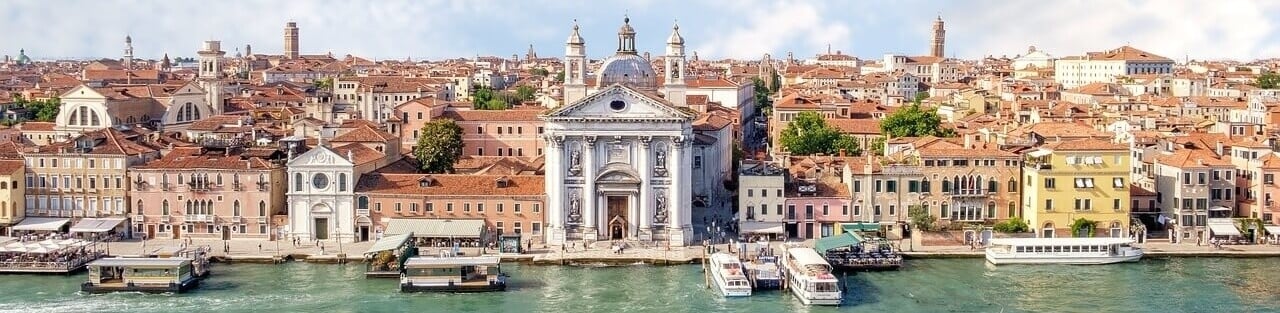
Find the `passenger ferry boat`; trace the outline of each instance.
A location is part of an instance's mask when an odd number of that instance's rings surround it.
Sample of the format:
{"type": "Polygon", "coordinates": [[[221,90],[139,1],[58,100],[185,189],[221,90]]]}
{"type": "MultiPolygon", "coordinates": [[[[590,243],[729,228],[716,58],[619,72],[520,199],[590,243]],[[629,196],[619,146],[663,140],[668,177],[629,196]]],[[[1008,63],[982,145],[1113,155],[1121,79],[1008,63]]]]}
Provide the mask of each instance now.
{"type": "Polygon", "coordinates": [[[734,255],[726,253],[716,253],[711,255],[709,269],[715,285],[722,295],[726,297],[743,297],[752,295],[752,287],[745,273],[745,269],[742,262],[734,255]]]}
{"type": "Polygon", "coordinates": [[[1139,248],[1131,246],[1134,240],[1127,238],[1009,238],[1005,239],[992,239],[990,245],[985,252],[986,258],[990,263],[998,265],[1005,264],[1079,264],[1083,265],[1106,264],[1137,261],[1143,256],[1144,252],[1139,248]]]}
{"type": "Polygon", "coordinates": [[[778,263],[778,257],[771,255],[760,255],[753,261],[745,263],[747,270],[746,272],[755,290],[775,290],[781,288],[782,280],[782,271],[781,267],[778,263]]]}
{"type": "Polygon", "coordinates": [[[187,291],[197,287],[200,281],[209,275],[208,247],[199,247],[192,249],[179,249],[163,254],[163,257],[128,257],[104,258],[88,263],[88,280],[81,285],[81,291],[92,293],[125,292],[170,293],[178,293],[187,291]]]}
{"type": "Polygon", "coordinates": [[[791,293],[805,305],[840,305],[843,295],[838,279],[832,274],[832,267],[812,248],[797,247],[788,249],[784,256],[783,263],[786,273],[786,284],[791,293]]]}
{"type": "Polygon", "coordinates": [[[405,292],[477,292],[504,291],[506,287],[506,275],[500,272],[500,259],[496,257],[414,257],[407,259],[404,263],[400,281],[400,291],[405,292]]]}

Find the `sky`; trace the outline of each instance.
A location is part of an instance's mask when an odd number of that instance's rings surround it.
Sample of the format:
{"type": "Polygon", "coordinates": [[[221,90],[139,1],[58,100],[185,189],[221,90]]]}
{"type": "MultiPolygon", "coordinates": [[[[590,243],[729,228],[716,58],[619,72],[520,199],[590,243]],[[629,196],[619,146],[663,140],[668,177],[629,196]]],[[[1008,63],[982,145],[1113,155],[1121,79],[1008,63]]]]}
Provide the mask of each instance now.
{"type": "Polygon", "coordinates": [[[922,55],[928,52],[932,21],[940,15],[946,23],[947,57],[1017,56],[1032,46],[1056,56],[1080,55],[1088,51],[1102,51],[1126,44],[1174,59],[1235,59],[1243,61],[1280,56],[1280,1],[1224,0],[1207,1],[1159,0],[952,1],[938,0],[789,1],[785,0],[641,0],[619,1],[482,0],[278,1],[252,0],[200,1],[120,0],[61,0],[53,1],[0,1],[0,54],[16,56],[21,48],[34,59],[121,57],[126,34],[132,36],[136,58],[194,56],[204,40],[219,40],[230,56],[249,43],[257,54],[281,54],[283,26],[288,20],[298,22],[302,54],[355,55],[373,59],[437,59],[458,57],[523,55],[531,44],[540,56],[563,57],[565,40],[577,19],[591,59],[611,55],[616,48],[616,34],[625,14],[637,33],[637,48],[660,56],[673,24],[678,23],[689,53],[697,52],[702,59],[723,58],[756,59],[769,52],[776,60],[793,53],[796,58],[807,58],[831,50],[877,60],[887,53],[922,55]]]}

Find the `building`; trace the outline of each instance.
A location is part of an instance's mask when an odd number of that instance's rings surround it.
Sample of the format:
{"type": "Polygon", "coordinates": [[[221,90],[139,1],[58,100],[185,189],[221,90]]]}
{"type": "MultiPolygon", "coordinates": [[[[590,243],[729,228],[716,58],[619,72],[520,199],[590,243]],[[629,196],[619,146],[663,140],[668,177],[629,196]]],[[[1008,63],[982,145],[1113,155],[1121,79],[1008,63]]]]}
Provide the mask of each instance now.
{"type": "Polygon", "coordinates": [[[116,217],[125,219],[131,213],[127,169],[160,158],[159,150],[135,141],[137,135],[126,135],[113,127],[85,133],[70,140],[45,146],[37,146],[34,150],[22,153],[27,170],[25,181],[25,208],[27,217],[76,218],[116,217]]]}
{"type": "Polygon", "coordinates": [[[566,105],[552,109],[539,117],[544,121],[546,143],[545,176],[547,193],[547,243],[560,246],[568,242],[618,239],[648,241],[660,240],[676,246],[688,244],[692,238],[691,214],[693,209],[693,170],[696,166],[691,148],[697,140],[692,125],[697,113],[684,105],[684,43],[676,28],[668,39],[665,73],[661,76],[666,97],[657,95],[659,78],[648,61],[638,55],[635,49],[635,32],[629,24],[628,18],[619,30],[617,54],[605,59],[597,72],[594,91],[586,89],[585,43],[580,36],[576,24],[567,44],[564,96],[566,105]]]}
{"type": "Polygon", "coordinates": [[[73,88],[59,96],[62,101],[58,114],[55,118],[55,130],[59,135],[54,141],[66,140],[83,132],[95,131],[113,127],[130,127],[140,124],[163,130],[180,130],[194,122],[219,113],[222,108],[206,103],[208,95],[198,82],[190,82],[179,85],[133,85],[98,87],[83,85],[73,88]]]}
{"type": "Polygon", "coordinates": [[[19,182],[25,175],[25,170],[24,161],[20,160],[0,160],[0,235],[10,236],[11,232],[11,227],[21,222],[26,217],[26,212],[23,206],[24,202],[24,186],[19,182]]]}
{"type": "Polygon", "coordinates": [[[1131,160],[1128,147],[1096,139],[1078,139],[1050,143],[1028,153],[1023,169],[1023,198],[1022,214],[1038,237],[1048,238],[1061,237],[1126,237],[1130,220],[1130,184],[1127,178],[1131,160]]]}
{"type": "Polygon", "coordinates": [[[1115,49],[1099,52],[1089,52],[1082,56],[1069,56],[1054,61],[1054,81],[1062,85],[1063,89],[1068,89],[1096,82],[1114,83],[1119,82],[1118,77],[1145,74],[1171,74],[1173,70],[1174,60],[1138,49],[1126,45],[1115,49]]]}
{"type": "Polygon", "coordinates": [[[299,29],[296,24],[296,22],[287,22],[284,31],[284,50],[283,54],[285,59],[295,59],[299,58],[299,29]]]}
{"type": "Polygon", "coordinates": [[[785,215],[783,210],[787,197],[783,194],[786,187],[787,174],[785,170],[770,162],[744,162],[738,173],[738,219],[741,234],[750,234],[770,236],[783,234],[785,215]]]}
{"type": "Polygon", "coordinates": [[[361,228],[358,237],[371,236],[366,232],[373,232],[372,238],[381,237],[392,219],[483,219],[489,231],[484,233],[494,235],[485,242],[496,242],[497,236],[517,234],[534,241],[542,241],[545,219],[543,208],[545,203],[544,177],[535,175],[415,174],[371,173],[362,178],[357,187],[357,215],[367,214],[373,221],[373,229],[361,228]]]}
{"type": "Polygon", "coordinates": [[[1175,150],[1165,149],[1155,156],[1154,169],[1158,202],[1164,204],[1164,215],[1170,218],[1170,243],[1198,243],[1207,242],[1210,234],[1206,224],[1210,218],[1232,218],[1237,208],[1235,166],[1210,150],[1187,148],[1175,150]]]}
{"type": "MultiPolygon", "coordinates": [[[[289,178],[287,195],[289,220],[287,230],[290,237],[306,240],[334,240],[349,242],[369,240],[370,230],[374,229],[373,221],[367,212],[357,212],[355,201],[355,184],[365,174],[399,160],[402,156],[398,152],[400,146],[398,138],[375,129],[366,121],[349,121],[346,126],[338,129],[330,148],[329,143],[323,143],[295,157],[291,156],[287,165],[289,178]]],[[[301,142],[289,140],[284,143],[300,147],[301,142]]]]}
{"type": "Polygon", "coordinates": [[[131,197],[133,203],[133,229],[135,233],[146,234],[146,238],[246,239],[277,239],[277,233],[283,226],[273,218],[285,214],[285,167],[272,156],[279,156],[280,152],[271,148],[262,153],[261,149],[245,150],[242,143],[219,141],[205,143],[203,147],[183,147],[174,149],[162,157],[130,169],[131,197]]]}
{"type": "Polygon", "coordinates": [[[938,16],[933,23],[932,30],[930,56],[937,58],[945,58],[945,32],[944,23],[940,16],[938,16]]]}

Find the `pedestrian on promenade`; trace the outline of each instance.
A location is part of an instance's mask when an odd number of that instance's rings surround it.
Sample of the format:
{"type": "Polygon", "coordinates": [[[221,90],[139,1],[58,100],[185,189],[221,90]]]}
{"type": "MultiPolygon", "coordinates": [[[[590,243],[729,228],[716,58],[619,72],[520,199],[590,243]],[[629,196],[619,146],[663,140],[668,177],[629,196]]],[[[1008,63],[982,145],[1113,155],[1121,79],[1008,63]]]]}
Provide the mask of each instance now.
{"type": "Polygon", "coordinates": [[[258,244],[258,252],[261,252],[262,250],[262,245],[260,244],[258,244]]]}

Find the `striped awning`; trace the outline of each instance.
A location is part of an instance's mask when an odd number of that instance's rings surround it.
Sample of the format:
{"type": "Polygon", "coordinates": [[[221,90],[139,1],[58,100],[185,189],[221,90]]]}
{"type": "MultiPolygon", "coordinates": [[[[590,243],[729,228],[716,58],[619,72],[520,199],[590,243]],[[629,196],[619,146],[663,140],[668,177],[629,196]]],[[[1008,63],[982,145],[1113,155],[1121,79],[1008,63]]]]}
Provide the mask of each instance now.
{"type": "Polygon", "coordinates": [[[30,231],[57,231],[71,220],[67,218],[57,218],[35,217],[26,217],[19,224],[12,227],[13,230],[30,231]]]}
{"type": "Polygon", "coordinates": [[[124,218],[84,218],[71,227],[70,231],[74,233],[96,233],[107,232],[117,227],[126,220],[124,218]]]}
{"type": "Polygon", "coordinates": [[[411,234],[416,238],[481,238],[486,223],[481,219],[391,219],[387,226],[385,233],[388,235],[411,234]]]}
{"type": "Polygon", "coordinates": [[[410,239],[413,234],[411,233],[406,233],[404,234],[398,234],[384,237],[375,242],[373,246],[364,253],[366,254],[370,254],[384,251],[397,249],[410,239]]]}

